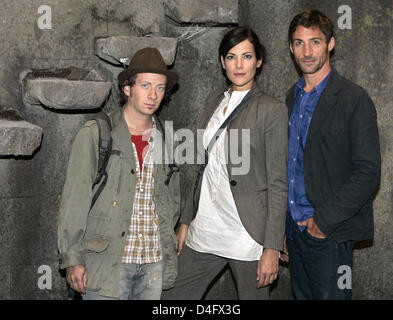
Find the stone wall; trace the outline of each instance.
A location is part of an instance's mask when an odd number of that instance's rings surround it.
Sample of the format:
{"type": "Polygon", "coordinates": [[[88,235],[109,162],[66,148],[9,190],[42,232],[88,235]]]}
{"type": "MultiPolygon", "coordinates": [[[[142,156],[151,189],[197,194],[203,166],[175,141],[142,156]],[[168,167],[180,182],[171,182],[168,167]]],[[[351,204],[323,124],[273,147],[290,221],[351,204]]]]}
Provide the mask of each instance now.
{"type": "MultiPolygon", "coordinates": [[[[239,24],[253,26],[267,49],[266,61],[258,82],[264,91],[283,101],[287,90],[298,78],[289,54],[287,43],[287,29],[292,16],[307,8],[314,7],[328,14],[336,24],[342,14],[337,13],[342,1],[330,1],[322,4],[318,1],[219,0],[213,1],[198,1],[198,7],[192,0],[91,0],[81,1],[71,0],[21,1],[3,0],[0,15],[0,32],[3,36],[0,48],[0,106],[16,110],[28,128],[34,125],[43,132],[40,146],[32,151],[0,153],[0,299],[66,299],[65,281],[58,269],[56,235],[59,202],[71,145],[76,132],[86,120],[99,110],[100,103],[95,102],[96,109],[54,110],[51,105],[34,104],[25,99],[24,80],[28,71],[34,69],[61,69],[75,67],[89,71],[95,70],[103,77],[103,81],[112,83],[111,93],[101,102],[104,110],[109,111],[118,107],[117,75],[122,69],[119,59],[125,54],[111,54],[112,60],[100,53],[99,39],[111,37],[117,41],[121,36],[138,37],[121,46],[134,50],[149,38],[166,37],[178,40],[172,60],[168,62],[180,74],[179,87],[172,97],[169,105],[162,108],[161,117],[173,120],[175,129],[184,128],[195,129],[202,109],[205,96],[212,90],[226,85],[217,57],[219,41],[229,27],[239,24]],[[39,289],[37,284],[40,277],[39,266],[48,265],[52,273],[52,289],[39,289]],[[37,23],[44,13],[38,10],[42,4],[51,8],[51,29],[44,29],[37,23]]],[[[338,71],[366,89],[377,107],[383,164],[382,181],[375,202],[375,238],[373,243],[359,244],[355,252],[353,288],[355,299],[393,299],[393,289],[392,213],[393,151],[393,101],[392,97],[393,53],[393,6],[391,0],[363,1],[348,0],[344,3],[352,9],[352,29],[337,29],[336,41],[337,45],[333,64],[338,71]]],[[[235,299],[236,295],[230,271],[225,270],[206,295],[206,299],[235,299]]],[[[271,293],[273,299],[292,299],[289,283],[288,267],[281,266],[280,277],[271,293]]],[[[184,166],[183,190],[189,190],[191,183],[188,177],[188,168],[184,166]]],[[[6,129],[0,119],[0,136],[6,129]]]]}

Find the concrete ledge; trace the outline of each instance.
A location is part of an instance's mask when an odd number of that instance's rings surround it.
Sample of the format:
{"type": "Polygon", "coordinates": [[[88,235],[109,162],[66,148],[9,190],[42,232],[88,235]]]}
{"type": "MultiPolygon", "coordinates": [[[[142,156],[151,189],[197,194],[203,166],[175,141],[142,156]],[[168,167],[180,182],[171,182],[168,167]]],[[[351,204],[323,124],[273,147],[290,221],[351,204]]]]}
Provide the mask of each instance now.
{"type": "Polygon", "coordinates": [[[110,63],[121,66],[129,64],[132,57],[137,51],[146,47],[150,47],[157,48],[160,52],[164,60],[167,65],[172,65],[175,59],[177,47],[177,38],[159,37],[144,37],[122,36],[113,36],[115,37],[102,38],[96,39],[95,54],[102,59],[110,63]]]}
{"type": "Polygon", "coordinates": [[[47,107],[62,110],[82,110],[95,109],[101,107],[110,92],[112,84],[104,81],[104,77],[98,72],[94,70],[88,71],[77,68],[69,68],[58,70],[36,70],[28,73],[22,81],[23,95],[23,102],[27,105],[43,105],[47,107]]]}
{"type": "Polygon", "coordinates": [[[9,108],[0,107],[0,156],[7,156],[11,155],[20,156],[25,156],[32,155],[35,150],[40,146],[43,130],[41,127],[35,125],[25,121],[22,119],[17,111],[9,108]]]}
{"type": "Polygon", "coordinates": [[[238,23],[238,7],[239,5],[238,0],[215,0],[214,2],[210,0],[167,0],[166,5],[166,15],[172,20],[178,23],[204,23],[229,24],[238,23]]]}

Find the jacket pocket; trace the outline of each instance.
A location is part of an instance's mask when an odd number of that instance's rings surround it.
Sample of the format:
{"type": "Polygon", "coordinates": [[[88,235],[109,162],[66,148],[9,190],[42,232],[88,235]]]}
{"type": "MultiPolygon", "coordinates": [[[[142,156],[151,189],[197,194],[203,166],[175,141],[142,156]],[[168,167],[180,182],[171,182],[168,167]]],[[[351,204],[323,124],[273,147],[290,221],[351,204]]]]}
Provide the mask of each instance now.
{"type": "Polygon", "coordinates": [[[318,238],[313,236],[308,232],[308,228],[306,227],[303,232],[306,237],[315,242],[319,242],[321,243],[327,241],[329,237],[327,236],[324,238],[318,238]]]}
{"type": "Polygon", "coordinates": [[[110,239],[111,237],[111,228],[112,222],[111,218],[107,217],[97,216],[90,214],[88,217],[87,224],[85,241],[87,241],[95,237],[100,237],[103,239],[110,239]]]}
{"type": "Polygon", "coordinates": [[[87,289],[91,291],[96,291],[100,290],[102,280],[104,276],[104,272],[107,272],[106,268],[104,267],[106,259],[108,255],[108,248],[110,240],[102,236],[94,234],[86,234],[86,238],[83,243],[83,246],[85,250],[85,259],[86,267],[88,274],[87,289]]]}
{"type": "Polygon", "coordinates": [[[94,236],[96,237],[93,237],[84,241],[83,245],[86,250],[97,252],[101,252],[107,249],[109,243],[109,239],[99,236],[94,236]]]}

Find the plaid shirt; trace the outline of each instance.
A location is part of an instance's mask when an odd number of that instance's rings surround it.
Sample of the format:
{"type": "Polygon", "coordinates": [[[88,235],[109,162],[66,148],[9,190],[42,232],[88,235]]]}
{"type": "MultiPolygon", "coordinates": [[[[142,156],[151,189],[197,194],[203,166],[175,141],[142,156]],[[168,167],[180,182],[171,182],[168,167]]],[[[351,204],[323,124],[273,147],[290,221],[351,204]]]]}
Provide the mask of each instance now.
{"type": "Polygon", "coordinates": [[[160,238],[158,223],[158,216],[155,210],[155,204],[153,199],[154,183],[153,171],[154,167],[153,159],[154,137],[153,137],[156,127],[154,119],[153,120],[153,130],[148,142],[149,144],[148,150],[143,161],[142,173],[140,169],[136,147],[132,144],[136,166],[136,170],[137,180],[130,225],[127,236],[123,255],[122,259],[122,263],[131,263],[142,264],[158,262],[162,260],[160,238]]]}

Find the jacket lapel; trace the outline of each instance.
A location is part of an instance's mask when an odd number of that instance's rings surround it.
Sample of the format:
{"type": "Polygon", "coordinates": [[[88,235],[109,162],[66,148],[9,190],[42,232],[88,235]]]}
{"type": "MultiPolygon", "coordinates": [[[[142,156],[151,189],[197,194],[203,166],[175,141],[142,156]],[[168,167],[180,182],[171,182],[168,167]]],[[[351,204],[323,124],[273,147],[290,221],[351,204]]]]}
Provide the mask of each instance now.
{"type": "Polygon", "coordinates": [[[112,124],[113,128],[112,132],[112,136],[114,144],[118,147],[123,154],[126,160],[127,165],[131,168],[135,167],[136,162],[134,157],[134,153],[132,149],[131,142],[131,136],[126,122],[124,118],[123,109],[115,111],[111,117],[112,119],[112,124]]]}
{"type": "MultiPolygon", "coordinates": [[[[224,92],[222,92],[214,98],[211,101],[207,106],[206,110],[205,115],[202,119],[203,119],[201,123],[201,128],[206,128],[207,125],[209,121],[219,105],[222,100],[224,96],[224,92]]],[[[259,89],[255,83],[254,83],[252,88],[246,95],[243,99],[242,101],[250,96],[255,96],[261,93],[259,89]]],[[[228,124],[229,128],[230,124],[228,124]]]]}
{"type": "Polygon", "coordinates": [[[207,125],[212,116],[216,110],[219,104],[223,98],[224,96],[224,92],[222,92],[216,96],[212,99],[210,100],[206,107],[201,123],[200,128],[206,128],[207,125]]]}
{"type": "Polygon", "coordinates": [[[328,114],[332,109],[332,108],[336,103],[338,97],[338,93],[340,88],[340,83],[341,83],[339,74],[333,70],[330,79],[329,79],[325,89],[322,94],[317,104],[314,112],[312,118],[308,132],[307,137],[307,142],[317,132],[318,132],[322,124],[326,118],[328,114]]]}

